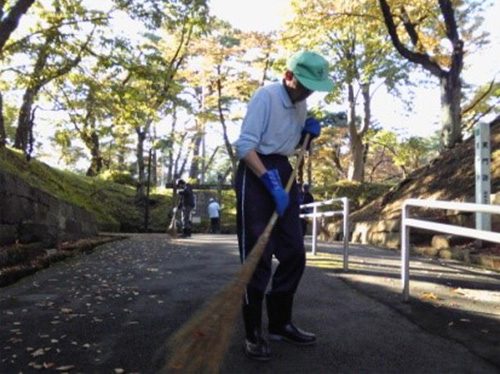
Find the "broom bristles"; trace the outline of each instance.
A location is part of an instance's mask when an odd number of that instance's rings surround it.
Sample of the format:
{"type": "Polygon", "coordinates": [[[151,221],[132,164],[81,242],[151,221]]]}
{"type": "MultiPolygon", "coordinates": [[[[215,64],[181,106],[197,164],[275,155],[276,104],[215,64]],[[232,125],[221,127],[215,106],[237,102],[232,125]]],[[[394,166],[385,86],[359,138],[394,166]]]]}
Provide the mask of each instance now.
{"type": "Polygon", "coordinates": [[[167,228],[166,233],[175,238],[177,237],[177,233],[176,216],[177,212],[174,208],[173,210],[173,215],[170,223],[168,227],[167,228]]]}
{"type": "Polygon", "coordinates": [[[202,373],[214,373],[218,372],[231,337],[232,329],[239,311],[246,286],[250,280],[270,237],[271,232],[278,215],[275,213],[260,237],[234,279],[170,338],[167,345],[173,352],[163,372],[202,373]]]}
{"type": "MultiPolygon", "coordinates": [[[[241,306],[243,295],[268,242],[273,228],[278,218],[278,214],[274,211],[264,231],[260,236],[233,280],[186,323],[167,341],[167,348],[172,352],[165,367],[160,372],[169,373],[175,372],[190,373],[218,373],[229,344],[235,321],[241,306]]],[[[297,165],[301,164],[309,139],[309,134],[307,134],[302,145],[297,161],[297,165]]],[[[295,167],[286,185],[286,191],[289,192],[296,177],[298,167],[295,167]]]]}

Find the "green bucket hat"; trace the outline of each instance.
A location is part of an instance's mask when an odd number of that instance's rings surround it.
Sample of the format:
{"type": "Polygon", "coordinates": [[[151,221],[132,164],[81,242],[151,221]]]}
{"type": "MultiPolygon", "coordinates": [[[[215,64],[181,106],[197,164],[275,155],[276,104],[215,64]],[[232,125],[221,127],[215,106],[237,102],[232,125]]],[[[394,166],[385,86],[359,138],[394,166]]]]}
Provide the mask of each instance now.
{"type": "Polygon", "coordinates": [[[302,51],[294,54],[287,62],[287,68],[294,73],[294,75],[303,86],[312,91],[323,91],[328,92],[333,89],[333,82],[328,75],[328,62],[321,56],[315,52],[307,51],[302,51]]]}

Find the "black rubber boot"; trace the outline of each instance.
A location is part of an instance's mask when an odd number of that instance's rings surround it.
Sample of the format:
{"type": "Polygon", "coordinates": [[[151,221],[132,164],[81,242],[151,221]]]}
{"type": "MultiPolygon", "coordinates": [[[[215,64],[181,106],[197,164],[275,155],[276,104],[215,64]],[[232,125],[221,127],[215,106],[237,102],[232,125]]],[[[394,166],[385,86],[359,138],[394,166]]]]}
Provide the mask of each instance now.
{"type": "Polygon", "coordinates": [[[181,239],[182,238],[188,238],[190,236],[188,232],[188,231],[189,230],[184,228],[182,231],[181,239]]]}
{"type": "Polygon", "coordinates": [[[297,345],[310,345],[316,343],[316,337],[314,334],[301,330],[293,324],[291,320],[294,294],[281,293],[279,294],[270,294],[266,295],[267,308],[269,320],[269,339],[276,341],[285,341],[297,345]]]}
{"type": "Polygon", "coordinates": [[[263,294],[257,291],[247,290],[246,296],[243,302],[243,316],[246,334],[244,345],[244,351],[246,356],[254,360],[263,361],[269,361],[271,357],[268,343],[262,334],[262,310],[263,294]]]}

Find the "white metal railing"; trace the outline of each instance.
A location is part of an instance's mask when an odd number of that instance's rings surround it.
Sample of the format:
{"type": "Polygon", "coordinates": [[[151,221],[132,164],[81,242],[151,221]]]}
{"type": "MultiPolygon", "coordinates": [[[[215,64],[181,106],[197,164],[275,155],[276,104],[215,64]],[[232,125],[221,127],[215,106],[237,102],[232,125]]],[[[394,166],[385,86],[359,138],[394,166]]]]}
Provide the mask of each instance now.
{"type": "Polygon", "coordinates": [[[306,204],[300,205],[300,209],[307,208],[312,208],[314,212],[308,213],[300,214],[300,218],[312,218],[312,254],[316,255],[317,237],[317,219],[321,217],[331,217],[337,215],[343,215],[343,267],[346,272],[348,269],[348,257],[349,235],[349,201],[347,197],[343,197],[341,198],[337,198],[306,204]],[[337,202],[341,202],[343,205],[343,209],[336,211],[318,211],[318,208],[325,206],[332,205],[337,202]]]}
{"type": "Polygon", "coordinates": [[[454,225],[438,223],[414,218],[409,218],[409,210],[411,206],[429,208],[481,213],[500,214],[500,205],[499,205],[453,202],[434,200],[406,199],[402,206],[401,239],[401,277],[403,289],[402,292],[404,302],[409,300],[409,259],[410,237],[410,227],[418,228],[482,240],[493,242],[500,243],[500,233],[468,228],[454,225]]]}

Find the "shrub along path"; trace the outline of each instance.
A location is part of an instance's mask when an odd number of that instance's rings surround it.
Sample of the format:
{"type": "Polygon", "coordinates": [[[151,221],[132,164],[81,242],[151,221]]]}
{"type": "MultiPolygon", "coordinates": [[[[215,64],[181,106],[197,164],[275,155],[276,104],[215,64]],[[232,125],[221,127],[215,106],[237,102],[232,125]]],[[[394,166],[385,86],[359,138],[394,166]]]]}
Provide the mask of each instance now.
{"type": "MultiPolygon", "coordinates": [[[[71,372],[154,373],[164,365],[166,338],[233,277],[240,266],[235,236],[195,234],[190,240],[172,240],[161,234],[144,234],[105,244],[88,253],[65,260],[0,289],[0,373],[31,372],[42,368],[71,372]]],[[[295,320],[301,327],[318,333],[318,343],[314,346],[302,348],[276,343],[271,344],[274,359],[268,363],[251,362],[242,353],[243,324],[238,319],[231,344],[222,367],[222,373],[246,373],[417,372],[496,373],[500,370],[499,291],[500,279],[499,274],[449,263],[418,259],[413,260],[412,301],[406,305],[400,302],[398,274],[398,258],[395,253],[366,247],[353,247],[350,262],[351,271],[343,274],[339,245],[320,246],[317,256],[308,256],[308,265],[296,299],[295,320]]]]}

